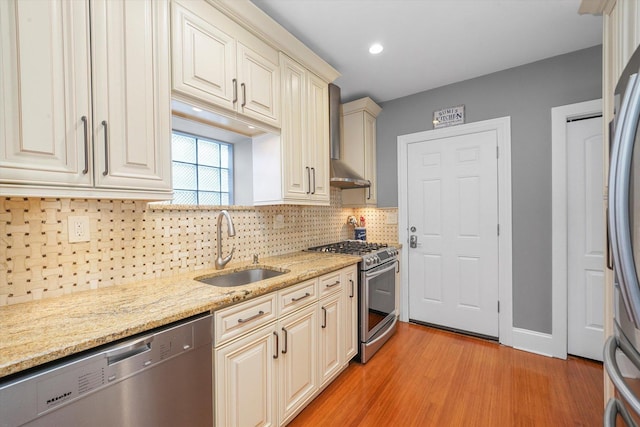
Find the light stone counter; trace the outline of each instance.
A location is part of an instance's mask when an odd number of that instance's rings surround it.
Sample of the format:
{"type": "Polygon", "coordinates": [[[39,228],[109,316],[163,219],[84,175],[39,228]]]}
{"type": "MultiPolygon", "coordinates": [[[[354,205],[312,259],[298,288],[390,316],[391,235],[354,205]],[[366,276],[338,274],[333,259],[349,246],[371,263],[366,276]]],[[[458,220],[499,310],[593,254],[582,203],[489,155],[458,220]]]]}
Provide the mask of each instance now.
{"type": "Polygon", "coordinates": [[[357,263],[360,257],[322,253],[298,252],[262,259],[258,266],[290,271],[280,276],[246,285],[230,288],[215,287],[195,281],[194,277],[223,274],[248,268],[250,262],[232,262],[222,271],[212,270],[202,270],[171,277],[81,292],[60,297],[0,307],[0,378],[63,357],[198,314],[211,311],[279,289],[357,263]]]}

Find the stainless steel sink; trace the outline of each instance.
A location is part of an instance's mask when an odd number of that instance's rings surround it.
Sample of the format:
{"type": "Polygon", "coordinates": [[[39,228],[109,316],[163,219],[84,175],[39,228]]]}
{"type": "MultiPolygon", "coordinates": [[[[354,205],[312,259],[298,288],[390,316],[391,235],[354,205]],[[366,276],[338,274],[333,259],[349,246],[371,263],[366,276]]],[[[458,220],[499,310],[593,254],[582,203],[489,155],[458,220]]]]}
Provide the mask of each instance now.
{"type": "Polygon", "coordinates": [[[288,271],[282,271],[266,268],[253,268],[239,271],[221,275],[196,277],[195,280],[211,285],[221,287],[232,287],[244,285],[278,276],[286,273],[288,271]]]}

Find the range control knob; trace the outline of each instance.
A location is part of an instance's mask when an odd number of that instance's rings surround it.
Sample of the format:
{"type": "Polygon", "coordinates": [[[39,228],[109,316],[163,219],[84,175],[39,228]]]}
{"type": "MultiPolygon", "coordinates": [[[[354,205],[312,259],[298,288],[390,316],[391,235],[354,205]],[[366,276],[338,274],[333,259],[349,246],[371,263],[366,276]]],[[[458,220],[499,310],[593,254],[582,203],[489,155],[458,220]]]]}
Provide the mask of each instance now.
{"type": "Polygon", "coordinates": [[[365,261],[365,264],[368,266],[372,264],[373,260],[371,258],[367,258],[365,261]]]}

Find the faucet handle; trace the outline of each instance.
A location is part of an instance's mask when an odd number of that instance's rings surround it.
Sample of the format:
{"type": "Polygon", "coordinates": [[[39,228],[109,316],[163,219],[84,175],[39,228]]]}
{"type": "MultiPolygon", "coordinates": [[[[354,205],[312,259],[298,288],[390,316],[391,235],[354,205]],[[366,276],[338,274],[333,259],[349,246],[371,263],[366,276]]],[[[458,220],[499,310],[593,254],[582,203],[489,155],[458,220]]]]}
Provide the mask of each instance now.
{"type": "Polygon", "coordinates": [[[259,259],[258,254],[253,254],[253,264],[259,264],[259,259]]]}

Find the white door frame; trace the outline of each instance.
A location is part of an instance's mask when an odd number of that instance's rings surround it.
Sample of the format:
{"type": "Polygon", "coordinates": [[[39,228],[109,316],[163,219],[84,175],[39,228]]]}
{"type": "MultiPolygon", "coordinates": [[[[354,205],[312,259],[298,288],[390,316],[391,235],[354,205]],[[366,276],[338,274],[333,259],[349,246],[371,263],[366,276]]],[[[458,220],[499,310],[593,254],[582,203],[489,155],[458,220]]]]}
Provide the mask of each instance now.
{"type": "Polygon", "coordinates": [[[568,281],[567,254],[568,249],[567,234],[567,137],[566,125],[568,119],[572,119],[602,114],[602,99],[588,101],[551,108],[552,122],[552,325],[551,346],[552,356],[567,359],[568,323],[568,281]]]}
{"type": "MultiPolygon", "coordinates": [[[[398,164],[399,240],[406,246],[402,253],[402,264],[408,266],[408,232],[408,179],[407,175],[408,165],[407,152],[409,143],[413,143],[488,131],[496,132],[499,152],[498,163],[498,219],[500,226],[498,257],[499,261],[499,299],[500,303],[499,324],[499,342],[505,345],[512,346],[512,326],[513,322],[512,305],[512,255],[511,178],[511,142],[510,117],[505,117],[405,135],[398,136],[397,141],[398,164]]],[[[407,322],[409,318],[409,293],[408,274],[402,274],[401,285],[401,299],[400,320],[407,322]]]]}

